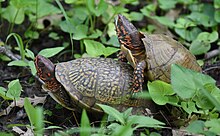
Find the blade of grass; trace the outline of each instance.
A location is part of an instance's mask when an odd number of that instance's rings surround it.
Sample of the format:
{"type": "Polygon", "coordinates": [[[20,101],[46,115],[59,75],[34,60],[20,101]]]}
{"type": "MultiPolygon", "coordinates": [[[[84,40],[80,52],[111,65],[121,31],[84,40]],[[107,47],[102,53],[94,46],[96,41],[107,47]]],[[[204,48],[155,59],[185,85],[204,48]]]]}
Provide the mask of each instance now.
{"type": "Polygon", "coordinates": [[[8,35],[6,39],[6,44],[8,40],[8,39],[13,36],[15,39],[18,45],[21,57],[22,60],[24,60],[25,56],[25,52],[23,43],[22,39],[19,35],[15,33],[12,33],[8,35]]]}

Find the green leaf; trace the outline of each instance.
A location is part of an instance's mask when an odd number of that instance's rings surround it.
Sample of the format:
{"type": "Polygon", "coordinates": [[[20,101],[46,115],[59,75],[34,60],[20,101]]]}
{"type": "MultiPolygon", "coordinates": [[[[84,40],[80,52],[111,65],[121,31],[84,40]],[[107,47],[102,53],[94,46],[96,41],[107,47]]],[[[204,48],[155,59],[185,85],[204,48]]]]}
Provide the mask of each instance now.
{"type": "Polygon", "coordinates": [[[119,48],[111,47],[106,47],[103,51],[103,55],[106,57],[114,53],[115,53],[120,50],[119,48]]]}
{"type": "MultiPolygon", "coordinates": [[[[149,82],[148,83],[148,87],[150,95],[154,102],[159,105],[164,105],[168,103],[173,103],[172,101],[170,101],[170,97],[176,93],[172,90],[172,89],[171,85],[162,81],[156,80],[157,81],[149,82]]],[[[177,98],[174,96],[173,96],[177,101],[175,102],[174,103],[175,105],[178,102],[177,98]]]]}
{"type": "Polygon", "coordinates": [[[6,93],[7,90],[5,88],[1,87],[0,88],[0,96],[5,100],[14,100],[14,97],[10,95],[11,96],[7,96],[6,93]]]}
{"type": "Polygon", "coordinates": [[[175,8],[175,6],[178,1],[174,0],[158,0],[160,8],[166,10],[173,8],[175,8]]]}
{"type": "Polygon", "coordinates": [[[39,107],[34,108],[31,104],[28,98],[25,98],[24,103],[24,107],[30,121],[32,127],[34,127],[35,136],[37,134],[38,134],[42,135],[43,133],[44,124],[43,121],[43,109],[39,107]]]}
{"type": "Polygon", "coordinates": [[[80,40],[86,38],[87,38],[88,28],[88,26],[86,25],[80,25],[76,26],[76,29],[74,33],[73,38],[75,40],[80,40]]]}
{"type": "Polygon", "coordinates": [[[196,72],[192,70],[184,68],[184,67],[179,66],[175,64],[172,64],[171,67],[171,81],[172,87],[174,91],[178,95],[182,98],[185,99],[190,98],[195,95],[196,91],[197,91],[202,88],[203,88],[204,85],[208,83],[215,84],[215,80],[210,77],[210,76],[202,74],[203,73],[196,72]]]}
{"type": "Polygon", "coordinates": [[[62,21],[59,25],[62,31],[69,33],[73,33],[76,32],[76,28],[73,26],[76,24],[72,23],[72,21],[71,20],[67,21],[68,20],[63,20],[65,21],[62,21]]]}
{"type": "Polygon", "coordinates": [[[108,7],[108,4],[103,0],[101,0],[97,3],[96,4],[94,0],[88,0],[87,3],[88,9],[89,9],[91,13],[95,14],[97,17],[101,15],[103,12],[104,14],[104,10],[105,12],[108,7]]]}
{"type": "Polygon", "coordinates": [[[143,18],[143,14],[142,14],[139,12],[131,12],[129,15],[131,20],[136,21],[141,21],[143,18]]]}
{"type": "Polygon", "coordinates": [[[192,41],[196,39],[198,35],[201,31],[201,29],[197,27],[193,27],[192,30],[188,30],[184,28],[185,29],[180,28],[176,28],[174,29],[177,34],[184,39],[188,41],[192,41]]]}
{"type": "Polygon", "coordinates": [[[85,48],[86,46],[86,51],[89,55],[93,57],[97,57],[103,55],[106,57],[118,51],[119,49],[120,48],[109,47],[105,47],[102,43],[92,40],[84,40],[85,48]]]}
{"type": "Polygon", "coordinates": [[[44,0],[38,0],[37,4],[36,2],[37,5],[33,8],[34,7],[29,7],[28,10],[32,13],[34,14],[28,14],[31,21],[36,21],[36,17],[39,18],[41,18],[45,16],[52,15],[56,14],[61,13],[60,9],[56,7],[51,3],[48,2],[44,0]],[[36,12],[37,10],[37,14],[36,12]]]}
{"type": "Polygon", "coordinates": [[[106,105],[98,104],[104,111],[104,112],[113,117],[117,120],[123,125],[125,124],[125,121],[123,117],[123,114],[118,111],[115,109],[111,107],[106,105]]]}
{"type": "Polygon", "coordinates": [[[17,101],[19,99],[21,94],[22,88],[20,83],[18,79],[11,81],[8,86],[8,90],[6,95],[9,96],[13,96],[17,101]]]}
{"type": "Polygon", "coordinates": [[[29,68],[30,67],[32,75],[36,75],[37,71],[35,66],[34,61],[29,61],[28,64],[29,68]]]}
{"type": "Polygon", "coordinates": [[[220,128],[219,130],[220,126],[220,119],[212,119],[210,120],[205,122],[205,126],[208,127],[209,131],[213,132],[217,134],[220,134],[220,128]]]}
{"type": "Polygon", "coordinates": [[[56,47],[52,48],[48,48],[44,49],[39,52],[39,55],[41,55],[48,58],[54,56],[63,50],[65,47],[56,47]]]}
{"type": "Polygon", "coordinates": [[[204,32],[200,33],[197,38],[198,40],[207,42],[211,43],[216,41],[217,39],[218,41],[218,32],[216,31],[211,32],[213,33],[204,32]]]}
{"type": "Polygon", "coordinates": [[[100,30],[96,29],[96,31],[94,31],[90,36],[89,34],[88,38],[95,39],[101,36],[102,34],[102,32],[100,30]]]}
{"type": "Polygon", "coordinates": [[[214,19],[214,14],[213,14],[214,12],[214,11],[212,12],[210,8],[209,13],[210,11],[213,15],[211,16],[208,15],[204,13],[196,12],[192,12],[189,16],[188,14],[188,18],[192,19],[194,21],[198,24],[201,24],[206,27],[211,27],[216,25],[216,23],[214,19]]]}
{"type": "Polygon", "coordinates": [[[24,13],[24,9],[22,8],[17,8],[12,5],[8,5],[10,6],[7,6],[7,8],[3,10],[2,15],[2,17],[9,21],[10,23],[21,24],[24,20],[25,15],[24,13]]]}
{"type": "Polygon", "coordinates": [[[197,39],[195,39],[191,44],[190,49],[189,47],[190,52],[194,54],[195,55],[199,55],[205,53],[206,53],[210,50],[211,46],[210,43],[201,41],[197,39]]]}
{"type": "Polygon", "coordinates": [[[28,63],[22,60],[17,60],[15,61],[11,61],[9,64],[8,62],[8,66],[28,66],[28,63]]]}
{"type": "Polygon", "coordinates": [[[37,39],[39,38],[39,33],[37,31],[27,30],[24,35],[25,35],[26,38],[37,39]]]}
{"type": "Polygon", "coordinates": [[[33,61],[35,59],[35,55],[34,54],[31,50],[27,49],[26,50],[26,54],[25,54],[27,57],[32,59],[33,61]]]}
{"type": "Polygon", "coordinates": [[[140,10],[143,14],[144,15],[148,17],[152,17],[150,16],[155,13],[156,7],[156,5],[154,4],[148,4],[148,5],[144,7],[140,10]]]}
{"type": "Polygon", "coordinates": [[[90,136],[91,134],[91,128],[88,116],[87,115],[85,109],[83,109],[81,120],[80,133],[81,136],[90,136]]]}
{"type": "Polygon", "coordinates": [[[187,126],[186,130],[187,128],[187,132],[188,130],[191,134],[192,133],[198,134],[203,133],[204,130],[203,130],[205,126],[204,121],[196,120],[197,121],[193,121],[193,122],[188,125],[190,126],[187,126]]]}
{"type": "Polygon", "coordinates": [[[6,44],[8,40],[8,39],[13,36],[15,39],[19,48],[20,53],[22,61],[23,59],[24,61],[25,56],[25,52],[23,42],[21,37],[19,37],[21,36],[15,33],[12,33],[8,35],[6,39],[6,44]]]}
{"type": "Polygon", "coordinates": [[[191,101],[187,101],[189,102],[181,102],[181,106],[190,116],[192,113],[193,112],[197,113],[198,110],[197,109],[195,106],[195,103],[191,101]]]}
{"type": "Polygon", "coordinates": [[[197,25],[192,21],[186,18],[181,17],[179,18],[178,18],[176,22],[178,22],[174,25],[175,27],[176,28],[187,29],[188,27],[192,27],[197,25]]]}
{"type": "Polygon", "coordinates": [[[89,55],[93,57],[97,57],[103,54],[103,51],[105,47],[104,46],[104,45],[99,42],[92,40],[84,40],[85,48],[86,46],[86,51],[89,55]]]}
{"type": "Polygon", "coordinates": [[[211,102],[212,102],[212,103],[219,112],[220,112],[220,103],[215,97],[211,95],[209,91],[208,91],[206,87],[208,86],[206,85],[211,86],[208,84],[212,84],[213,83],[208,83],[204,85],[204,88],[201,88],[200,91],[203,95],[205,95],[207,99],[211,102]]]}
{"type": "Polygon", "coordinates": [[[136,127],[136,128],[143,127],[163,127],[161,126],[166,124],[150,117],[145,116],[133,115],[134,116],[130,116],[127,121],[129,123],[133,125],[134,124],[138,125],[136,127]]]}
{"type": "Polygon", "coordinates": [[[169,27],[173,27],[174,26],[174,22],[168,18],[164,16],[159,16],[161,17],[158,16],[154,16],[156,17],[151,17],[155,19],[162,24],[169,27]]]}

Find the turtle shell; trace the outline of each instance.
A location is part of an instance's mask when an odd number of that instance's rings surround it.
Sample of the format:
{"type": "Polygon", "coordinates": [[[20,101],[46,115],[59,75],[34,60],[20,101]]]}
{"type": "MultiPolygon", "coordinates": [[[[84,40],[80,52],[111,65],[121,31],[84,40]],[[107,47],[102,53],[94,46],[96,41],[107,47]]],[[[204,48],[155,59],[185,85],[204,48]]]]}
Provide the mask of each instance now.
{"type": "Polygon", "coordinates": [[[143,35],[145,36],[142,40],[146,50],[147,73],[148,78],[151,80],[162,80],[166,82],[170,82],[170,78],[171,64],[177,64],[190,69],[201,72],[202,70],[200,66],[198,64],[194,55],[191,54],[183,45],[169,37],[165,35],[155,34],[151,34],[153,35],[143,35]]]}
{"type": "Polygon", "coordinates": [[[65,89],[69,94],[72,100],[73,105],[80,108],[84,108],[91,111],[103,112],[97,104],[104,104],[112,106],[121,111],[126,109],[129,107],[148,107],[150,102],[146,100],[141,99],[137,99],[131,98],[131,92],[133,77],[133,69],[129,64],[119,62],[109,58],[83,58],[57,64],[55,70],[55,75],[57,80],[62,84],[65,89]]]}

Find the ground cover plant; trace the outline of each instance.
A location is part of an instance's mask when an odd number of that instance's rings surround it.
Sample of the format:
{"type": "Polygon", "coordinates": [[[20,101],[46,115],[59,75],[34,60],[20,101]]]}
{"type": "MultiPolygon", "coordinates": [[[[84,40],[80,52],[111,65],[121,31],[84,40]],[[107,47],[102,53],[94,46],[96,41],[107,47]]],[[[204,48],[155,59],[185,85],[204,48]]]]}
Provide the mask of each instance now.
{"type": "Polygon", "coordinates": [[[80,135],[84,136],[91,135],[172,135],[176,135],[199,134],[211,136],[220,134],[220,120],[219,115],[220,109],[219,46],[220,0],[214,0],[119,0],[65,0],[61,1],[57,0],[0,0],[0,103],[0,134],[7,135],[80,135]],[[135,26],[140,31],[150,34],[155,33],[166,34],[182,43],[190,52],[196,56],[198,62],[203,69],[203,73],[199,73],[182,67],[177,65],[172,65],[171,70],[171,84],[160,81],[145,82],[145,89],[139,97],[151,98],[157,106],[158,110],[157,116],[151,117],[140,115],[131,115],[131,109],[121,112],[109,106],[104,105],[100,105],[106,114],[101,118],[93,115],[83,110],[80,114],[66,109],[54,101],[46,92],[42,91],[40,83],[36,74],[36,69],[34,65],[34,58],[39,54],[49,58],[55,63],[66,61],[83,57],[107,57],[117,59],[117,54],[120,49],[114,26],[114,19],[118,13],[127,17],[135,26]]]}

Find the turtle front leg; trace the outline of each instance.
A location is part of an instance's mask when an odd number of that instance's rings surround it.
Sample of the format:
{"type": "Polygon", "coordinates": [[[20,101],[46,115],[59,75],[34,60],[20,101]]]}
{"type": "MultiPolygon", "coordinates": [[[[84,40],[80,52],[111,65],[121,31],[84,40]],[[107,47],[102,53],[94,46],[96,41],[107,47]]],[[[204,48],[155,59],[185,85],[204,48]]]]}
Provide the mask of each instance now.
{"type": "Polygon", "coordinates": [[[128,61],[123,51],[120,51],[118,55],[117,54],[118,60],[118,61],[123,62],[128,62],[128,61]]]}
{"type": "Polygon", "coordinates": [[[138,63],[137,64],[137,65],[134,70],[134,75],[133,80],[134,78],[133,83],[133,87],[132,89],[133,95],[138,92],[141,91],[142,91],[143,88],[142,88],[144,80],[144,71],[146,67],[146,63],[144,60],[138,63]]]}

